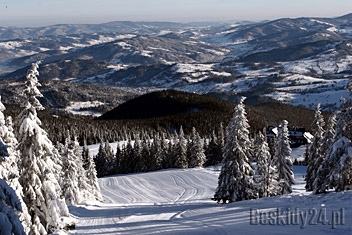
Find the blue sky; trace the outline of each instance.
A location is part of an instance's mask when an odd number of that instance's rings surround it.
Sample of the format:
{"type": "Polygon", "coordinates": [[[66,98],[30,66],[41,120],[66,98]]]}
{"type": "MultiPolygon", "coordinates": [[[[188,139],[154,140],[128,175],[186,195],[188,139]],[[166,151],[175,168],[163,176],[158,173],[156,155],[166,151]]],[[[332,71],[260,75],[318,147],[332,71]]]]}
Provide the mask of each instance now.
{"type": "Polygon", "coordinates": [[[329,17],[340,16],[352,12],[352,0],[121,0],[9,0],[0,0],[0,26],[39,26],[63,23],[100,23],[118,20],[145,21],[170,21],[179,22],[229,20],[249,20],[253,21],[270,20],[285,17],[294,18],[304,16],[329,17]]]}

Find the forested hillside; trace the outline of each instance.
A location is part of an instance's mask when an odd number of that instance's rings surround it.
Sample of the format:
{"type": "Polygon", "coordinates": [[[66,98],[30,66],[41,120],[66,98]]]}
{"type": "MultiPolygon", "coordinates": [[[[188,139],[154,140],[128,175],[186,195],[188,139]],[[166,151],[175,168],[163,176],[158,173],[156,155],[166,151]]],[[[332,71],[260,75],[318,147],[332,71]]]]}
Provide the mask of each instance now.
{"type": "MultiPolygon", "coordinates": [[[[65,131],[68,130],[76,135],[82,145],[85,138],[88,144],[93,144],[98,143],[102,140],[110,142],[123,139],[126,135],[130,135],[134,132],[147,132],[152,133],[160,131],[167,133],[171,133],[178,130],[182,126],[186,134],[191,132],[192,127],[195,127],[202,136],[210,136],[213,130],[218,130],[221,122],[225,126],[230,118],[236,103],[205,95],[201,95],[185,92],[170,90],[150,93],[131,100],[106,113],[97,119],[91,117],[64,115],[58,111],[44,110],[38,113],[50,137],[55,142],[63,142],[65,138],[65,131]]],[[[314,111],[304,108],[297,107],[276,102],[277,103],[266,103],[255,105],[246,105],[246,110],[251,128],[250,129],[252,137],[270,125],[279,125],[282,120],[288,120],[290,126],[304,127],[309,132],[311,123],[314,117],[314,111]]],[[[6,104],[7,108],[6,113],[12,116],[18,115],[19,111],[19,107],[6,104]]],[[[323,113],[327,117],[328,113],[323,113]]]]}

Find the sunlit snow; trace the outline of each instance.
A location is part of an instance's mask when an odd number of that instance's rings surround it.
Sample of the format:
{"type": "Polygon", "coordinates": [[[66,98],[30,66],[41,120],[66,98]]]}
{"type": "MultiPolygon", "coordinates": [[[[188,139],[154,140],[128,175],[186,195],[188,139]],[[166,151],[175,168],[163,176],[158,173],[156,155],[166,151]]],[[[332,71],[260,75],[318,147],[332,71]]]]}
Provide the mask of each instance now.
{"type": "Polygon", "coordinates": [[[102,114],[91,110],[86,110],[93,107],[97,107],[105,104],[99,101],[88,101],[86,102],[71,102],[70,106],[66,107],[66,109],[65,110],[73,114],[79,115],[92,116],[99,116],[102,114]],[[80,110],[83,109],[85,110],[80,110]]]}
{"type": "MultiPolygon", "coordinates": [[[[75,230],[71,231],[72,234],[206,234],[309,234],[313,235],[324,234],[349,234],[352,229],[352,191],[314,195],[304,189],[304,177],[306,168],[302,166],[294,166],[295,179],[296,183],[293,187],[293,193],[281,196],[236,202],[224,205],[218,204],[210,199],[213,195],[217,186],[218,176],[221,166],[207,168],[183,169],[169,169],[145,173],[138,173],[100,178],[99,182],[104,200],[104,204],[83,205],[70,208],[71,214],[77,219],[78,223],[75,230]],[[326,219],[323,224],[322,218],[326,219]]],[[[293,158],[304,156],[305,146],[293,150],[292,154],[293,158]]]]}

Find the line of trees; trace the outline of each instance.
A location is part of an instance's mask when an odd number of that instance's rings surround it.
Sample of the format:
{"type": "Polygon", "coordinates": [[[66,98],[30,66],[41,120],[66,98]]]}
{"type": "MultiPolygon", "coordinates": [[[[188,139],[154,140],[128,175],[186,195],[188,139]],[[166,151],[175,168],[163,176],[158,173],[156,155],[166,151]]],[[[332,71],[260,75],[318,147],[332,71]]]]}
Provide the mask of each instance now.
{"type": "Polygon", "coordinates": [[[0,234],[49,234],[73,225],[69,213],[67,205],[74,205],[87,200],[102,200],[97,180],[93,159],[88,159],[84,161],[77,141],[67,138],[64,145],[54,146],[45,130],[41,126],[41,121],[38,117],[37,111],[44,109],[37,98],[42,96],[38,88],[40,84],[37,79],[39,62],[33,64],[26,75],[26,84],[23,94],[26,99],[21,105],[22,110],[17,119],[18,130],[14,130],[11,116],[6,118],[3,112],[5,108],[0,100],[0,225],[0,234]]]}
{"type": "Polygon", "coordinates": [[[212,199],[218,202],[225,203],[231,202],[285,194],[292,192],[292,184],[294,184],[294,177],[292,167],[292,162],[290,157],[291,151],[286,120],[282,120],[280,131],[275,141],[275,155],[271,155],[269,146],[264,134],[260,133],[255,145],[253,140],[249,136],[249,127],[244,104],[245,97],[242,97],[240,101],[235,107],[233,116],[226,129],[226,139],[222,154],[223,158],[223,164],[218,181],[218,186],[212,199]],[[253,165],[256,161],[256,167],[253,165]]]}
{"type": "Polygon", "coordinates": [[[312,124],[312,129],[314,137],[312,142],[307,148],[306,158],[307,166],[307,173],[305,178],[306,182],[306,190],[311,191],[316,194],[324,193],[333,188],[335,191],[352,190],[352,103],[352,82],[351,80],[348,87],[350,94],[350,98],[343,100],[338,111],[330,116],[325,129],[324,130],[325,122],[323,117],[321,114],[320,105],[317,106],[315,113],[315,118],[312,124]]]}
{"type": "MultiPolygon", "coordinates": [[[[224,131],[221,123],[218,131],[214,131],[209,139],[202,139],[194,126],[189,135],[185,135],[182,126],[175,134],[163,133],[156,133],[152,137],[145,133],[135,133],[126,141],[120,141],[114,152],[109,142],[100,142],[98,153],[94,158],[96,166],[98,177],[115,174],[120,174],[138,172],[144,172],[169,168],[188,168],[208,166],[220,163],[222,159],[221,154],[224,141],[224,131]]],[[[84,155],[89,155],[87,146],[85,148],[84,155]]]]}

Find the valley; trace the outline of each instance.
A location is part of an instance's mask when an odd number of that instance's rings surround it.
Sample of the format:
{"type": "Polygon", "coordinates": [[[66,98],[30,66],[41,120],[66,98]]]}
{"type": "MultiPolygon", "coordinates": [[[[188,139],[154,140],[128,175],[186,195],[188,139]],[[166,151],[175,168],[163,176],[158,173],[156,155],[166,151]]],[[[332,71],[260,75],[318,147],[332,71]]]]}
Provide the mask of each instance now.
{"type": "MultiPolygon", "coordinates": [[[[100,115],[130,98],[121,98],[127,92],[129,97],[135,97],[154,90],[171,89],[210,95],[233,101],[237,101],[240,96],[248,96],[247,103],[252,104],[273,101],[314,109],[320,102],[324,111],[333,111],[339,106],[341,97],[348,97],[346,86],[351,77],[352,51],[351,39],[352,35],[351,14],[335,18],[313,18],[281,19],[265,22],[205,23],[130,22],[114,22],[96,25],[56,25],[38,28],[8,28],[4,27],[0,29],[0,69],[1,89],[5,103],[14,103],[18,93],[14,91],[8,92],[8,87],[14,87],[25,75],[29,65],[38,60],[42,61],[39,69],[41,82],[50,85],[52,90],[61,90],[62,84],[75,84],[76,89],[74,97],[66,98],[62,103],[52,102],[49,93],[45,94],[46,107],[72,110],[71,103],[94,102],[106,107],[100,110],[100,115]],[[100,88],[88,98],[84,93],[85,88],[77,89],[82,85],[86,85],[104,87],[110,95],[103,97],[99,94],[100,88]]],[[[58,99],[64,100],[63,95],[57,93],[58,99]]]]}

